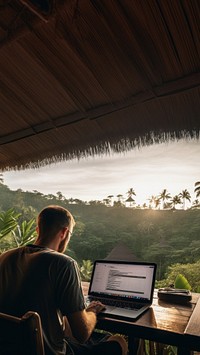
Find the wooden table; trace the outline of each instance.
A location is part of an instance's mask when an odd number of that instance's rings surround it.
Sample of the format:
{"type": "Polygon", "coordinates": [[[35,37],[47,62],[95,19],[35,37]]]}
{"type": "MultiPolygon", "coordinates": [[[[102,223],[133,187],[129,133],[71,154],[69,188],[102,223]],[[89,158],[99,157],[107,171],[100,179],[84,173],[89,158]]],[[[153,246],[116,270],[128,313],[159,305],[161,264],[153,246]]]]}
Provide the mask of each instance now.
{"type": "MultiPolygon", "coordinates": [[[[177,346],[178,350],[178,354],[183,355],[190,354],[190,350],[200,351],[200,294],[192,293],[192,301],[184,305],[168,303],[158,299],[157,294],[157,290],[155,290],[154,295],[153,303],[152,307],[137,320],[135,322],[125,321],[121,321],[113,318],[109,318],[102,316],[98,318],[97,328],[115,333],[127,335],[129,340],[129,354],[135,354],[134,346],[133,345],[136,338],[150,340],[155,342],[177,346]]],[[[88,292],[86,283],[84,286],[84,293],[88,292]]]]}

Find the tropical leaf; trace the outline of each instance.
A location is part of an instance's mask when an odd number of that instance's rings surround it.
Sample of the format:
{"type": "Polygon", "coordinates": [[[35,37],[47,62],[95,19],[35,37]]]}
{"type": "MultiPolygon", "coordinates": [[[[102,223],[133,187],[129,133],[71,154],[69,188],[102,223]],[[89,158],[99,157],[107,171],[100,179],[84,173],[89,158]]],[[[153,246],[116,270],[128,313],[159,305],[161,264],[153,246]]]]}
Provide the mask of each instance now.
{"type": "Polygon", "coordinates": [[[21,214],[20,213],[16,213],[13,209],[10,209],[5,212],[1,212],[0,215],[0,239],[4,237],[9,234],[17,228],[18,222],[18,218],[19,218],[21,214]]]}
{"type": "Polygon", "coordinates": [[[27,245],[25,244],[31,243],[35,240],[36,236],[35,224],[35,220],[34,218],[29,221],[23,221],[20,226],[19,224],[17,229],[18,233],[17,234],[16,232],[14,237],[18,246],[27,245]]]}
{"type": "Polygon", "coordinates": [[[92,260],[83,260],[82,263],[82,265],[80,269],[81,277],[83,281],[90,281],[92,271],[93,267],[93,265],[91,261],[92,260]]]}
{"type": "Polygon", "coordinates": [[[176,277],[174,284],[175,288],[184,289],[191,290],[191,287],[187,279],[182,274],[178,274],[176,277]]]}

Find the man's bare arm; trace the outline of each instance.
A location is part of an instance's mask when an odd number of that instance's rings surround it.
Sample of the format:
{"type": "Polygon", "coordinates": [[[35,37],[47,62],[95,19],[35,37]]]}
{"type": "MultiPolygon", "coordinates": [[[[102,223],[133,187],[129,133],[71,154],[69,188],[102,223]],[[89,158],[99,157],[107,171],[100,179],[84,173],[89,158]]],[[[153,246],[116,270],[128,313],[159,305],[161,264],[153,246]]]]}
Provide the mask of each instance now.
{"type": "Polygon", "coordinates": [[[67,316],[73,337],[75,337],[78,341],[83,343],[83,342],[87,341],[95,327],[97,319],[96,315],[106,307],[101,303],[99,302],[91,302],[91,304],[85,310],[73,313],[73,314],[67,316]]]}

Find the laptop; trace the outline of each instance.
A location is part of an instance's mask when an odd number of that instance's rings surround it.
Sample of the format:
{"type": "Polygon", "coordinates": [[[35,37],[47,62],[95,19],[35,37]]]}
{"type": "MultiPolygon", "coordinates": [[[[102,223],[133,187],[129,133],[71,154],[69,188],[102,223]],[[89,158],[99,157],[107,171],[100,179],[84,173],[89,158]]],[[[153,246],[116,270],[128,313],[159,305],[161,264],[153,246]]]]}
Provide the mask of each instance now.
{"type": "Polygon", "coordinates": [[[152,304],[156,271],[156,263],[136,262],[121,261],[97,260],[94,263],[92,275],[89,287],[88,295],[86,301],[87,306],[92,300],[99,300],[107,307],[98,316],[102,315],[108,317],[130,320],[134,321],[144,313],[152,304]]]}

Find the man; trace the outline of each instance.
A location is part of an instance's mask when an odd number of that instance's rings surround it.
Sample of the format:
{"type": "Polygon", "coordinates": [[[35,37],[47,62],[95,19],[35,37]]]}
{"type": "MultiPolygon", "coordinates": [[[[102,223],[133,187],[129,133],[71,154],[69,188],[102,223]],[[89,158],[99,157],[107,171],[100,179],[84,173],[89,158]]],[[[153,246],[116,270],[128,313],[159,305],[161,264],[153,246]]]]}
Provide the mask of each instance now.
{"type": "Polygon", "coordinates": [[[77,264],[73,259],[63,254],[69,242],[75,223],[73,217],[69,211],[59,206],[48,206],[41,211],[38,217],[37,231],[38,237],[35,244],[11,250],[5,253],[0,256],[0,312],[2,312],[21,317],[26,311],[34,311],[38,312],[41,318],[43,330],[46,354],[68,354],[70,349],[76,354],[121,354],[125,355],[127,352],[127,345],[124,339],[119,336],[111,336],[105,341],[92,345],[91,336],[96,324],[98,314],[105,306],[99,302],[92,302],[86,309],[77,264]]]}

